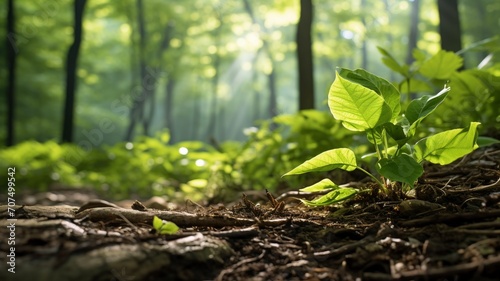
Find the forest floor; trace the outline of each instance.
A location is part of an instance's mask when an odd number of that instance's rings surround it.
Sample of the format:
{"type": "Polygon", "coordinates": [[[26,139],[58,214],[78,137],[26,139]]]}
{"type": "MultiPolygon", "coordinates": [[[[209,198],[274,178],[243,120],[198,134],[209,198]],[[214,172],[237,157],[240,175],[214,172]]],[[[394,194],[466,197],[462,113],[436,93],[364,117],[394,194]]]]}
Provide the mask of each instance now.
{"type": "Polygon", "coordinates": [[[7,206],[0,206],[1,237],[15,237],[15,250],[4,238],[0,245],[3,266],[7,255],[15,254],[14,264],[7,263],[8,268],[15,266],[15,275],[2,266],[0,280],[287,280],[499,280],[500,272],[500,149],[491,147],[479,150],[447,166],[429,165],[416,186],[414,198],[402,200],[365,195],[356,197],[343,207],[309,208],[302,205],[293,193],[285,193],[275,198],[263,191],[258,197],[247,195],[232,204],[201,206],[191,203],[174,208],[156,198],[146,202],[114,203],[98,199],[94,194],[76,191],[30,195],[19,201],[26,205],[15,205],[15,232],[8,218],[7,206]],[[151,224],[154,215],[175,222],[181,229],[176,235],[161,235],[154,233],[151,224]]]}

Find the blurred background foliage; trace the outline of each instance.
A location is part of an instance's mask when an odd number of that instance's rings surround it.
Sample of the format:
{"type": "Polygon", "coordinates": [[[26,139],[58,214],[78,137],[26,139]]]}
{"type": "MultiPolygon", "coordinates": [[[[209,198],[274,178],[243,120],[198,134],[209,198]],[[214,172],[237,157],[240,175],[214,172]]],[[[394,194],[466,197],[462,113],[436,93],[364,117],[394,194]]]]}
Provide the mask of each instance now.
{"type": "MultiPolygon", "coordinates": [[[[66,53],[73,40],[73,1],[66,0],[16,1],[14,5],[16,34],[10,36],[5,29],[0,29],[0,36],[15,41],[17,49],[15,92],[14,146],[0,148],[0,169],[15,166],[18,189],[44,190],[52,186],[70,186],[91,187],[116,198],[159,195],[180,200],[188,195],[195,200],[206,198],[230,199],[241,191],[298,187],[313,181],[306,176],[289,179],[279,178],[288,170],[326,148],[355,147],[359,153],[367,152],[366,140],[353,135],[334,120],[327,109],[326,98],[337,67],[362,68],[393,81],[404,95],[432,94],[449,82],[453,90],[434,118],[425,121],[427,134],[443,128],[464,127],[471,121],[481,121],[481,134],[499,138],[500,79],[499,36],[500,2],[493,0],[459,1],[462,49],[440,65],[450,65],[441,71],[435,71],[433,58],[442,59],[438,9],[435,0],[402,1],[396,0],[314,1],[313,41],[315,110],[298,111],[297,59],[295,39],[301,1],[265,0],[240,1],[212,0],[158,1],[125,0],[121,1],[97,0],[87,1],[83,19],[83,38],[77,70],[77,87],[73,143],[60,144],[63,112],[66,53]],[[131,122],[131,112],[137,90],[148,83],[154,84],[153,99],[149,101],[147,111],[150,121],[147,130],[140,124],[131,122]],[[275,86],[276,106],[271,105],[271,78],[275,86]],[[146,77],[140,73],[140,63],[147,65],[146,77]],[[415,50],[408,42],[416,38],[415,50]],[[416,12],[417,24],[410,20],[416,12]],[[388,51],[379,53],[378,46],[388,51]],[[409,31],[416,26],[417,34],[409,31]],[[144,17],[141,24],[139,9],[144,17]]],[[[0,61],[0,77],[8,75],[6,60],[0,61]]],[[[0,123],[6,124],[7,110],[4,105],[0,109],[0,123]]],[[[8,12],[1,10],[0,23],[5,26],[8,12]]],[[[0,89],[6,89],[7,81],[0,78],[0,89]]],[[[7,136],[1,129],[0,142],[4,144],[7,136]]],[[[6,95],[0,95],[0,104],[7,104],[6,95]]],[[[5,55],[7,44],[1,44],[0,53],[5,55]]]]}

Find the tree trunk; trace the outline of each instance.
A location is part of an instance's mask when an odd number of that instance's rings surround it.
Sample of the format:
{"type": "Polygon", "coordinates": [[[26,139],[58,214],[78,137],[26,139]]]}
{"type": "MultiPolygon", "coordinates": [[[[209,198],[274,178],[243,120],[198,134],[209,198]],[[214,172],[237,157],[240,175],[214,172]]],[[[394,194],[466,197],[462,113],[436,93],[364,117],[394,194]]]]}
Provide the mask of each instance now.
{"type": "Polygon", "coordinates": [[[14,5],[13,0],[9,0],[7,3],[7,30],[6,45],[8,72],[6,95],[7,116],[6,120],[7,124],[6,146],[12,146],[14,143],[14,134],[15,100],[15,79],[16,57],[17,55],[15,42],[13,41],[11,42],[9,38],[15,34],[15,22],[14,5]]]}
{"type": "MultiPolygon", "coordinates": [[[[215,139],[216,130],[218,101],[218,95],[219,73],[220,57],[217,50],[217,52],[214,56],[213,62],[214,60],[213,66],[215,70],[215,75],[212,77],[211,84],[212,91],[211,102],[209,120],[206,136],[208,140],[215,139]]],[[[219,47],[218,42],[216,47],[219,47]]]]}
{"type": "MultiPolygon", "coordinates": [[[[136,4],[137,8],[137,16],[139,35],[139,72],[140,78],[139,80],[140,84],[139,88],[135,87],[132,92],[133,98],[133,102],[129,117],[129,125],[127,129],[125,140],[130,141],[133,139],[136,123],[144,121],[144,109],[146,100],[148,96],[148,92],[144,84],[144,83],[147,78],[147,69],[145,54],[145,49],[146,35],[144,17],[143,0],[137,0],[136,4]],[[137,96],[136,89],[139,93],[137,96]]],[[[146,123],[143,123],[144,134],[147,134],[147,120],[146,123]]]]}
{"type": "Polygon", "coordinates": [[[413,56],[413,50],[417,47],[418,33],[418,28],[420,9],[420,0],[413,0],[411,7],[411,14],[410,18],[411,20],[410,24],[410,28],[408,44],[406,60],[406,63],[409,65],[414,61],[413,56]]]}
{"type": "Polygon", "coordinates": [[[438,0],[438,9],[440,22],[439,25],[439,31],[441,38],[441,48],[444,50],[456,52],[462,49],[460,20],[458,9],[458,0],[438,0]]]}
{"type": "Polygon", "coordinates": [[[168,128],[170,136],[170,141],[168,142],[172,143],[175,142],[175,135],[173,117],[173,101],[174,91],[177,80],[171,76],[168,80],[166,84],[166,88],[165,90],[166,94],[165,105],[165,111],[166,127],[168,128]]]}
{"type": "MultiPolygon", "coordinates": [[[[278,115],[277,102],[276,80],[276,77],[274,68],[273,66],[271,71],[268,75],[268,80],[269,94],[270,92],[269,99],[269,106],[268,108],[269,118],[272,118],[278,115]]],[[[271,64],[274,66],[274,63],[271,64]]]]}
{"type": "Polygon", "coordinates": [[[76,82],[76,76],[78,56],[82,38],[82,26],[84,9],[86,0],[74,0],[74,42],[70,47],[67,55],[66,68],[66,96],[64,108],[62,139],[62,142],[73,142],[74,117],[76,82]]]}
{"type": "Polygon", "coordinates": [[[314,75],[311,32],[313,17],[313,5],[312,0],[300,0],[300,18],[298,24],[296,38],[298,63],[299,81],[299,110],[310,109],[314,109],[315,105],[314,96],[314,75]]]}

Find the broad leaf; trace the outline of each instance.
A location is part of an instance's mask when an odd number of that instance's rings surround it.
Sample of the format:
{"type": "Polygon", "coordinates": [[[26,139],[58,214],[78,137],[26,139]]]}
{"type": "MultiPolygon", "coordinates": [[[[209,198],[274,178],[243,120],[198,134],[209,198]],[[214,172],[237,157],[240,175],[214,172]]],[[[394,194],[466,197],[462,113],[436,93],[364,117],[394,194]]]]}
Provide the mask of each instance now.
{"type": "Polygon", "coordinates": [[[393,181],[396,181],[406,183],[413,187],[414,182],[422,175],[423,171],[422,167],[415,159],[410,156],[406,154],[401,154],[389,159],[381,159],[377,164],[377,169],[380,174],[385,177],[393,181]]]}
{"type": "Polygon", "coordinates": [[[172,234],[176,233],[179,229],[179,228],[175,223],[168,221],[163,220],[159,218],[156,216],[154,216],[153,221],[153,228],[160,234],[172,234]]]}
{"type": "Polygon", "coordinates": [[[321,181],[307,187],[300,189],[301,192],[312,192],[326,190],[324,189],[338,188],[338,186],[329,179],[323,179],[321,181]]]}
{"type": "Polygon", "coordinates": [[[394,122],[398,116],[401,110],[400,94],[396,88],[390,83],[386,80],[370,73],[362,69],[358,69],[353,71],[346,69],[342,68],[339,74],[343,77],[351,81],[359,84],[374,91],[383,97],[386,103],[388,104],[392,111],[392,116],[390,121],[394,122]]]}
{"type": "Polygon", "coordinates": [[[431,113],[443,102],[447,95],[450,90],[450,87],[446,87],[437,94],[433,96],[424,96],[418,99],[413,100],[408,106],[406,111],[405,116],[410,124],[410,127],[407,133],[408,137],[410,137],[414,135],[416,129],[421,121],[431,113]]]}
{"type": "Polygon", "coordinates": [[[310,172],[314,172],[329,171],[335,169],[342,169],[348,171],[355,170],[357,166],[355,154],[352,150],[345,148],[341,148],[337,149],[334,149],[323,152],[309,160],[306,161],[297,167],[285,174],[284,176],[302,174],[310,172]]]}
{"type": "Polygon", "coordinates": [[[335,80],[330,89],[328,100],[329,108],[335,119],[342,121],[344,126],[348,129],[354,131],[362,131],[376,127],[376,126],[390,121],[392,116],[392,111],[383,98],[374,91],[343,78],[337,72],[335,80]]]}
{"type": "Polygon", "coordinates": [[[420,73],[427,77],[437,79],[449,79],[453,73],[463,65],[463,59],[459,56],[452,52],[441,50],[437,54],[433,56],[422,64],[420,68],[420,73]]]}
{"type": "Polygon", "coordinates": [[[317,207],[321,206],[325,206],[340,202],[345,200],[351,197],[356,194],[358,190],[353,188],[347,187],[339,187],[339,188],[332,191],[316,199],[310,201],[310,200],[301,199],[301,200],[305,205],[317,207]]]}
{"type": "Polygon", "coordinates": [[[416,143],[414,148],[416,160],[419,162],[426,160],[436,164],[446,165],[471,152],[479,146],[476,144],[477,136],[477,126],[481,123],[477,122],[471,122],[469,128],[449,130],[429,137],[421,140],[416,143]]]}

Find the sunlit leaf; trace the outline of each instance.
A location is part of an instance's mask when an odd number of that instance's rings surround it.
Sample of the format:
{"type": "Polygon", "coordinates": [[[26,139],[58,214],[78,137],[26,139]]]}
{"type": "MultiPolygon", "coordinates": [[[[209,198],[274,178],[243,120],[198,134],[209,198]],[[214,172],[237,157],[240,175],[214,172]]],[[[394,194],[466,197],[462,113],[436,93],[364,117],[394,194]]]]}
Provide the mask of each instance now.
{"type": "Polygon", "coordinates": [[[419,162],[426,160],[437,164],[446,165],[471,152],[479,146],[476,144],[477,134],[477,126],[481,123],[477,122],[471,122],[469,128],[448,130],[423,139],[417,142],[414,147],[416,160],[419,162]]]}
{"type": "Polygon", "coordinates": [[[167,221],[161,219],[156,216],[154,216],[153,221],[153,228],[160,234],[175,234],[179,229],[179,227],[174,223],[173,222],[167,221]]]}
{"type": "Polygon", "coordinates": [[[362,69],[357,69],[353,71],[346,69],[342,68],[339,74],[343,77],[351,81],[359,84],[374,91],[383,97],[388,106],[391,108],[392,112],[391,122],[395,121],[399,114],[401,110],[400,94],[396,88],[390,83],[386,80],[370,73],[362,69]]]}
{"type": "Polygon", "coordinates": [[[323,179],[323,180],[307,187],[300,189],[301,192],[310,192],[321,191],[327,189],[333,188],[337,188],[338,186],[329,179],[323,179]]]}
{"type": "Polygon", "coordinates": [[[337,149],[334,149],[323,152],[309,160],[306,161],[297,167],[285,174],[284,176],[301,174],[310,172],[314,172],[329,171],[335,169],[342,169],[348,171],[355,170],[357,166],[355,154],[352,150],[345,148],[341,148],[337,149]]]}
{"type": "Polygon", "coordinates": [[[420,68],[420,73],[430,78],[441,79],[447,79],[458,69],[463,65],[463,59],[454,53],[454,52],[441,50],[436,54],[422,64],[420,68]]]}
{"type": "Polygon", "coordinates": [[[376,127],[376,126],[390,121],[392,116],[392,110],[382,97],[378,95],[375,91],[341,77],[337,71],[335,80],[330,89],[328,97],[328,104],[331,112],[336,120],[340,120],[347,129],[355,131],[362,131],[376,127]]]}
{"type": "Polygon", "coordinates": [[[377,169],[380,174],[385,177],[393,181],[396,181],[406,183],[413,187],[414,182],[423,174],[423,169],[421,165],[412,157],[406,154],[401,154],[389,159],[381,159],[377,164],[377,169]]]}

